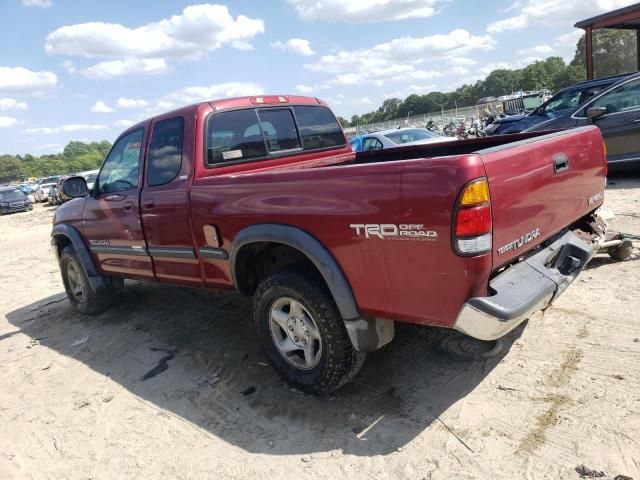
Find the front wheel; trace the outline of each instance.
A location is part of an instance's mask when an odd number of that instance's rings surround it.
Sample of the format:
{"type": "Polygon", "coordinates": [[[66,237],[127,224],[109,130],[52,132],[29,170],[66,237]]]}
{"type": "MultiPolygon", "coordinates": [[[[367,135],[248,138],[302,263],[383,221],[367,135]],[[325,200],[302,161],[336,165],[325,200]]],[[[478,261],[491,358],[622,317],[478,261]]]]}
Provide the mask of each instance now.
{"type": "Polygon", "coordinates": [[[91,315],[103,312],[111,306],[113,295],[113,289],[111,288],[96,294],[91,288],[87,275],[74,249],[71,245],[67,245],[62,251],[60,257],[60,265],[63,283],[68,298],[73,307],[80,312],[86,314],[91,315]]]}
{"type": "Polygon", "coordinates": [[[259,285],[254,298],[254,314],[260,340],[266,354],[279,374],[296,387],[304,391],[317,394],[328,394],[340,388],[358,373],[367,354],[354,350],[337,307],[320,276],[315,272],[293,267],[271,273],[259,285]]]}

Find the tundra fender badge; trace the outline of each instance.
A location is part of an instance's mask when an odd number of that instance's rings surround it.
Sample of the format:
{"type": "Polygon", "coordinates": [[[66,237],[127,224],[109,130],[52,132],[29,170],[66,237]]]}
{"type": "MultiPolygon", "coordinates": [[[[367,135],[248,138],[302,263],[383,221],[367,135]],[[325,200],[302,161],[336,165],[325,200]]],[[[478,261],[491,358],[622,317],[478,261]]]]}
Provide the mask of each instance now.
{"type": "Polygon", "coordinates": [[[540,236],[540,230],[541,229],[537,228],[530,232],[525,234],[520,237],[501,247],[497,249],[498,256],[510,251],[518,249],[529,243],[540,236]]]}
{"type": "Polygon", "coordinates": [[[353,229],[358,237],[363,236],[367,239],[376,238],[387,240],[403,240],[426,241],[433,241],[437,239],[438,235],[436,231],[425,229],[423,224],[350,224],[350,228],[353,229]]]}

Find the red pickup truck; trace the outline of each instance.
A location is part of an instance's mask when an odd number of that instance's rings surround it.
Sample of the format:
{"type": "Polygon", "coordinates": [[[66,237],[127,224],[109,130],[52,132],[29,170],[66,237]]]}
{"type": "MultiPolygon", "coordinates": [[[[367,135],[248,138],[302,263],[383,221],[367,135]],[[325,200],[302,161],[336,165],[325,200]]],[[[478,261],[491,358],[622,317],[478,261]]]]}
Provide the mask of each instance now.
{"type": "Polygon", "coordinates": [[[392,341],[395,321],[452,328],[478,339],[489,340],[503,336],[533,313],[548,306],[580,272],[602,243],[605,229],[594,212],[603,202],[606,166],[602,137],[596,126],[549,134],[534,133],[353,153],[335,116],[321,99],[298,96],[261,96],[219,100],[192,105],[144,121],[126,130],[113,145],[90,193],[81,177],[70,178],[62,185],[66,195],[75,198],[56,210],[51,243],[58,258],[68,299],[81,312],[91,314],[105,310],[125,278],[154,281],[192,287],[235,289],[254,298],[254,314],[261,345],[282,377],[308,392],[325,393],[336,390],[356,374],[368,353],[392,341]]]}

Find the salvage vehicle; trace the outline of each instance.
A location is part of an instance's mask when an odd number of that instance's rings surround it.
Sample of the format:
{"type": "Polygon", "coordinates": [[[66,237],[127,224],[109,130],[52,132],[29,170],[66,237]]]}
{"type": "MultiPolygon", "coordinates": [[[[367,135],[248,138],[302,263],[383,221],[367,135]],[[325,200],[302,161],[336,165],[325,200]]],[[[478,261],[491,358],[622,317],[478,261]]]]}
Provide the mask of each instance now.
{"type": "Polygon", "coordinates": [[[48,177],[38,180],[36,189],[33,193],[34,198],[36,202],[46,202],[49,197],[49,192],[52,187],[56,186],[59,176],[51,176],[53,177],[48,177]]]}
{"type": "Polygon", "coordinates": [[[394,148],[403,145],[418,145],[443,142],[450,141],[451,139],[424,128],[393,128],[361,135],[352,139],[350,143],[354,152],[358,152],[376,150],[387,148],[394,148]]]}
{"type": "Polygon", "coordinates": [[[610,171],[620,171],[636,169],[640,168],[640,72],[623,78],[583,103],[569,115],[555,118],[528,128],[524,132],[571,128],[586,125],[593,124],[601,130],[605,142],[607,155],[608,167],[610,171]]]}
{"type": "Polygon", "coordinates": [[[29,198],[20,188],[10,187],[3,188],[0,188],[0,214],[5,214],[15,212],[32,210],[33,207],[29,198]]]}
{"type": "Polygon", "coordinates": [[[83,177],[71,177],[61,186],[72,200],[56,209],[51,240],[69,301],[79,311],[91,315],[106,310],[126,278],[192,287],[234,289],[253,298],[257,334],[268,359],[285,379],[304,391],[326,394],[340,388],[360,370],[366,355],[393,341],[395,321],[450,328],[484,341],[502,337],[534,313],[552,303],[574,280],[604,241],[605,225],[594,213],[603,202],[606,170],[604,146],[599,130],[592,126],[549,134],[537,133],[480,138],[354,153],[333,113],[321,99],[300,96],[255,96],[203,102],[160,115],[128,128],[113,144],[90,194],[83,177]]]}
{"type": "Polygon", "coordinates": [[[488,135],[518,133],[539,124],[558,118],[570,117],[576,108],[606,89],[621,79],[625,78],[629,75],[623,75],[586,81],[567,87],[559,91],[543,104],[529,113],[505,116],[494,120],[492,124],[488,125],[485,130],[488,135]]]}

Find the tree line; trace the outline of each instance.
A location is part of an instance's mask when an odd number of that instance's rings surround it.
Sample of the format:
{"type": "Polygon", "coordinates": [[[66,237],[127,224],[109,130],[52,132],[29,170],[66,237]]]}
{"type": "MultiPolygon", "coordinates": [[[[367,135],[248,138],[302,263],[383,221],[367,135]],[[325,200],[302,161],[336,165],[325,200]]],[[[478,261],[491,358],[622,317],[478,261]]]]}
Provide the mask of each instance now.
{"type": "Polygon", "coordinates": [[[65,174],[88,170],[97,169],[111,147],[110,141],[104,141],[87,143],[79,141],[72,141],[67,144],[61,153],[36,156],[30,154],[20,155],[0,155],[0,183],[5,183],[19,179],[23,177],[34,178],[60,174],[65,174]]]}
{"type": "MultiPolygon", "coordinates": [[[[412,94],[404,99],[394,98],[385,99],[379,109],[360,115],[353,115],[349,121],[343,118],[339,119],[344,127],[375,123],[404,117],[448,110],[458,107],[475,105],[480,98],[501,96],[517,91],[526,91],[548,89],[553,92],[586,79],[586,42],[583,34],[577,43],[573,60],[568,64],[560,57],[550,57],[545,60],[537,61],[520,69],[498,69],[493,71],[483,80],[479,80],[472,84],[465,84],[451,92],[440,92],[436,91],[423,95],[412,94]]],[[[595,78],[637,71],[637,46],[635,32],[622,30],[605,30],[595,30],[593,40],[594,62],[594,74],[595,78]]]]}

